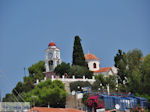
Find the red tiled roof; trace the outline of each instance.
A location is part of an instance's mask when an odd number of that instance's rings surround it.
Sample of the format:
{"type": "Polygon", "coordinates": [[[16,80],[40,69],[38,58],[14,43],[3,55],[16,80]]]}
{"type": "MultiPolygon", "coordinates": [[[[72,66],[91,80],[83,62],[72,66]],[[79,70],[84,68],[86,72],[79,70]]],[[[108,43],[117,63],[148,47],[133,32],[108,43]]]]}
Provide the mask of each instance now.
{"type": "Polygon", "coordinates": [[[99,60],[99,58],[98,58],[93,54],[85,54],[85,59],[88,60],[99,60]]]}
{"type": "Polygon", "coordinates": [[[51,44],[50,42],[48,46],[55,46],[57,45],[53,42],[51,42],[51,44]]]}
{"type": "Polygon", "coordinates": [[[31,109],[27,112],[84,112],[84,111],[70,108],[54,108],[40,107],[35,107],[31,109]]]}
{"type": "Polygon", "coordinates": [[[98,69],[100,70],[94,71],[92,72],[98,73],[103,72],[107,72],[112,69],[110,68],[112,67],[106,67],[102,68],[98,69]]]}

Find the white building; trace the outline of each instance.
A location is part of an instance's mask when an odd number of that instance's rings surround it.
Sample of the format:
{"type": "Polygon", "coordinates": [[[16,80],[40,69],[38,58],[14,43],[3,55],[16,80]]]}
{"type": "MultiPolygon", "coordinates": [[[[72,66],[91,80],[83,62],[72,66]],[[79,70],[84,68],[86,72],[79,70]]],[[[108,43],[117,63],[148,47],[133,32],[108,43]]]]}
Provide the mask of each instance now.
{"type": "Polygon", "coordinates": [[[57,65],[61,64],[60,49],[55,46],[57,45],[53,42],[51,42],[50,44],[49,42],[48,48],[44,51],[46,52],[45,59],[45,63],[46,73],[51,72],[53,72],[55,68],[57,65]]]}
{"type": "Polygon", "coordinates": [[[115,67],[100,67],[100,59],[95,56],[94,54],[89,53],[85,55],[85,59],[88,64],[89,70],[93,72],[95,74],[93,75],[103,74],[104,76],[113,75],[117,74],[117,68],[115,67]]]}
{"type": "MultiPolygon", "coordinates": [[[[45,66],[46,70],[45,74],[47,78],[49,78],[53,75],[55,75],[54,70],[56,66],[57,68],[57,65],[61,64],[62,60],[61,62],[60,50],[57,46],[56,48],[56,44],[54,42],[50,42],[52,43],[49,43],[48,48],[44,51],[46,52],[45,59],[45,66]]],[[[104,74],[106,76],[111,75],[113,75],[117,74],[117,68],[115,67],[100,67],[100,59],[93,54],[89,53],[85,55],[85,59],[88,64],[88,66],[89,70],[93,72],[95,74],[93,75],[104,74]]]]}
{"type": "Polygon", "coordinates": [[[96,71],[100,69],[100,61],[98,60],[101,60],[94,55],[92,54],[86,54],[85,57],[86,62],[88,63],[88,67],[90,71],[96,71]]]}

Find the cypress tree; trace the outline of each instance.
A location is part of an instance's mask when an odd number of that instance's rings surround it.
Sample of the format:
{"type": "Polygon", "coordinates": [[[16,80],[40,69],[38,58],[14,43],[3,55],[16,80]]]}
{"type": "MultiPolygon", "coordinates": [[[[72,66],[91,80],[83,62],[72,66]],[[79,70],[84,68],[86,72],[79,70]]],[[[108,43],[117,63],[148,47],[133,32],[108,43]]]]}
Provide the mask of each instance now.
{"type": "Polygon", "coordinates": [[[85,60],[84,53],[82,47],[80,40],[81,42],[81,40],[79,36],[75,36],[74,42],[73,53],[73,60],[72,65],[77,65],[81,66],[88,67],[86,61],[85,60]]]}

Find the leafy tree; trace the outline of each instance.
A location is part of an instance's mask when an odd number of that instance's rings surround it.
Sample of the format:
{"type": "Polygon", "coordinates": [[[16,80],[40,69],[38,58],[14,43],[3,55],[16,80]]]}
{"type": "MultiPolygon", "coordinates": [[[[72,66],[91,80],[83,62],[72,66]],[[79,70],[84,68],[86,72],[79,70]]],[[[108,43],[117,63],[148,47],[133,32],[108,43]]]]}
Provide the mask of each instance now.
{"type": "Polygon", "coordinates": [[[50,86],[52,88],[54,88],[59,87],[59,88],[64,90],[65,88],[64,84],[60,81],[59,80],[55,80],[55,82],[54,80],[50,86]]]}
{"type": "Polygon", "coordinates": [[[19,95],[18,94],[23,92],[24,91],[24,87],[22,82],[18,82],[16,86],[12,91],[15,96],[19,95]]]}
{"type": "Polygon", "coordinates": [[[143,56],[142,52],[140,52],[142,51],[138,49],[134,49],[127,52],[127,58],[128,70],[130,71],[131,70],[132,71],[136,69],[140,69],[142,61],[141,59],[143,56]]]}
{"type": "Polygon", "coordinates": [[[105,87],[109,84],[110,89],[113,90],[115,89],[116,85],[116,76],[111,76],[111,75],[107,77],[106,77],[102,74],[100,74],[96,76],[96,80],[93,84],[92,86],[92,90],[93,90],[97,91],[100,87],[101,89],[103,88],[99,85],[103,85],[101,86],[105,87]]]}
{"type": "Polygon", "coordinates": [[[29,73],[31,76],[39,72],[44,72],[45,70],[44,63],[45,65],[44,61],[39,61],[39,62],[35,64],[28,68],[29,73]]]}
{"type": "Polygon", "coordinates": [[[56,80],[52,82],[51,80],[47,80],[43,82],[40,82],[36,87],[34,84],[36,79],[43,79],[44,77],[44,73],[43,75],[44,69],[44,63],[45,62],[41,61],[35,64],[30,67],[29,68],[29,76],[24,77],[24,78],[23,82],[18,82],[18,83],[14,89],[13,89],[11,94],[7,94],[3,99],[3,101],[9,101],[7,102],[16,101],[21,101],[25,100],[26,101],[31,102],[32,105],[39,106],[47,106],[48,104],[52,107],[63,107],[65,106],[66,96],[66,92],[64,88],[64,84],[60,81],[56,80]]]}
{"type": "Polygon", "coordinates": [[[101,90],[102,89],[100,85],[101,84],[102,84],[100,80],[96,80],[92,85],[92,90],[94,91],[98,91],[100,87],[101,90]]]}
{"type": "Polygon", "coordinates": [[[92,78],[93,73],[91,71],[90,72],[88,68],[82,66],[76,65],[70,66],[68,62],[68,64],[63,62],[63,63],[57,66],[54,71],[55,71],[56,74],[62,77],[62,75],[67,74],[67,77],[72,77],[73,75],[77,78],[82,78],[84,76],[87,78],[92,78]]]}
{"type": "Polygon", "coordinates": [[[82,47],[80,40],[81,42],[81,40],[79,36],[75,36],[74,44],[73,51],[73,60],[72,65],[77,65],[81,66],[88,67],[86,61],[85,60],[84,53],[82,47]]]}
{"type": "Polygon", "coordinates": [[[32,105],[39,106],[45,106],[50,105],[52,107],[63,107],[65,106],[66,98],[66,92],[64,88],[64,84],[60,81],[57,80],[52,82],[51,80],[47,80],[44,82],[42,82],[37,85],[34,89],[26,93],[25,93],[24,97],[25,95],[25,100],[31,102],[32,105]]]}
{"type": "Polygon", "coordinates": [[[142,50],[137,49],[133,49],[135,50],[128,51],[126,57],[127,55],[127,68],[128,66],[127,71],[127,78],[128,82],[127,80],[128,91],[132,92],[133,93],[140,92],[141,90],[141,80],[142,76],[141,73],[142,75],[141,68],[142,63],[141,59],[143,55],[141,51],[142,50]]]}
{"type": "Polygon", "coordinates": [[[85,87],[91,87],[91,85],[87,80],[86,82],[80,81],[76,81],[78,82],[74,82],[70,83],[70,90],[73,91],[83,91],[82,88],[85,87]]]}
{"type": "Polygon", "coordinates": [[[66,97],[66,92],[63,90],[57,87],[57,88],[52,89],[51,94],[48,95],[45,100],[48,98],[50,99],[50,106],[53,107],[65,107],[66,97]]]}
{"type": "Polygon", "coordinates": [[[9,101],[13,102],[16,102],[16,100],[14,96],[15,95],[8,93],[10,94],[6,94],[4,98],[1,100],[4,102],[11,102],[9,101]]]}
{"type": "Polygon", "coordinates": [[[61,76],[65,74],[68,74],[70,69],[70,64],[68,63],[62,62],[61,64],[56,67],[54,71],[57,75],[61,76]]]}
{"type": "Polygon", "coordinates": [[[118,50],[118,52],[114,58],[115,63],[115,67],[119,68],[118,69],[118,74],[117,74],[119,77],[119,83],[123,84],[123,81],[127,79],[124,77],[127,77],[127,70],[126,72],[127,64],[126,53],[121,50],[118,50]]]}
{"type": "MultiPolygon", "coordinates": [[[[49,87],[52,85],[52,81],[48,79],[49,80],[44,81],[46,82],[41,82],[37,85],[36,86],[35,88],[39,88],[40,89],[45,87],[49,87]]],[[[53,87],[51,87],[51,88],[52,88],[53,87]]]]}
{"type": "Polygon", "coordinates": [[[148,55],[144,58],[144,60],[142,65],[142,69],[143,79],[142,77],[143,81],[142,79],[143,90],[142,88],[143,92],[142,90],[143,94],[147,94],[150,95],[150,54],[148,55]],[[143,84],[143,82],[144,82],[144,83],[143,84]]]}
{"type": "Polygon", "coordinates": [[[128,86],[126,88],[125,87],[126,91],[133,93],[137,93],[141,92],[142,85],[141,80],[141,72],[138,70],[133,70],[135,71],[130,71],[130,75],[129,73],[130,76],[128,77],[128,81],[126,85],[128,86]]]}
{"type": "Polygon", "coordinates": [[[118,69],[119,82],[120,84],[119,86],[121,91],[132,92],[132,93],[141,92],[141,89],[142,85],[141,87],[142,82],[141,84],[142,74],[141,67],[142,63],[141,59],[143,55],[141,51],[142,50],[136,49],[132,49],[134,50],[131,50],[126,53],[125,53],[120,50],[118,50],[118,52],[115,57],[114,59],[115,61],[115,65],[118,69]]]}
{"type": "Polygon", "coordinates": [[[27,92],[33,89],[34,88],[34,84],[36,80],[37,79],[41,80],[44,79],[45,74],[44,76],[43,72],[45,71],[45,67],[44,66],[45,62],[44,61],[40,61],[34,64],[30,67],[28,68],[29,74],[29,76],[24,77],[23,87],[24,91],[22,92],[27,92]]]}
{"type": "Polygon", "coordinates": [[[28,68],[29,72],[29,76],[24,77],[23,82],[18,82],[16,86],[12,91],[13,92],[7,95],[3,98],[5,102],[6,101],[14,101],[14,97],[15,99],[15,101],[22,101],[22,99],[23,98],[19,97],[23,95],[19,95],[30,91],[34,88],[34,84],[37,78],[38,79],[40,80],[44,78],[44,74],[43,73],[45,70],[44,63],[45,65],[44,61],[39,61],[38,63],[34,64],[30,67],[28,68]]]}
{"type": "Polygon", "coordinates": [[[33,77],[33,81],[35,81],[35,79],[39,79],[40,80],[44,78],[44,74],[43,73],[45,70],[45,65],[44,67],[45,62],[43,61],[39,61],[39,62],[35,64],[28,68],[29,73],[29,77],[33,77]]]}
{"type": "Polygon", "coordinates": [[[33,89],[34,88],[34,84],[35,82],[33,78],[31,77],[24,77],[23,90],[23,92],[27,92],[33,89]]]}
{"type": "Polygon", "coordinates": [[[88,70],[88,68],[76,65],[72,66],[71,67],[69,73],[69,77],[72,77],[73,75],[77,78],[83,78],[84,75],[86,78],[92,78],[93,73],[92,72],[88,70]]]}

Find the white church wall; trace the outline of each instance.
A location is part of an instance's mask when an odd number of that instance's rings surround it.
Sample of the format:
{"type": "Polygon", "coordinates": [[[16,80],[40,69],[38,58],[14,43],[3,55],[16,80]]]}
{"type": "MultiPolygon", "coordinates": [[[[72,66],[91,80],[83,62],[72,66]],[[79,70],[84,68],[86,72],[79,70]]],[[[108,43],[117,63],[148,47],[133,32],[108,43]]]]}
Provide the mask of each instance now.
{"type": "Polygon", "coordinates": [[[56,47],[55,43],[53,43],[49,46],[48,47],[45,51],[46,53],[45,60],[45,64],[46,72],[53,72],[55,68],[58,64],[61,64],[60,51],[60,49],[56,47]],[[51,65],[49,65],[49,61],[52,61],[51,65]]]}
{"type": "Polygon", "coordinates": [[[112,69],[113,73],[116,74],[118,73],[118,69],[117,68],[113,66],[112,69]]]}
{"type": "Polygon", "coordinates": [[[99,61],[97,61],[91,60],[93,61],[88,61],[88,66],[90,71],[96,71],[100,69],[99,65],[100,65],[99,61]],[[94,68],[94,64],[93,66],[94,62],[96,64],[96,68],[94,68]]]}
{"type": "Polygon", "coordinates": [[[110,75],[114,75],[112,71],[111,70],[107,73],[110,75]]]}
{"type": "Polygon", "coordinates": [[[47,60],[45,63],[46,71],[47,72],[49,72],[49,68],[47,60]]]}
{"type": "Polygon", "coordinates": [[[107,76],[112,75],[116,75],[111,71],[113,70],[110,70],[106,72],[96,73],[98,72],[94,73],[94,75],[98,75],[101,74],[107,77],[107,76]]]}

